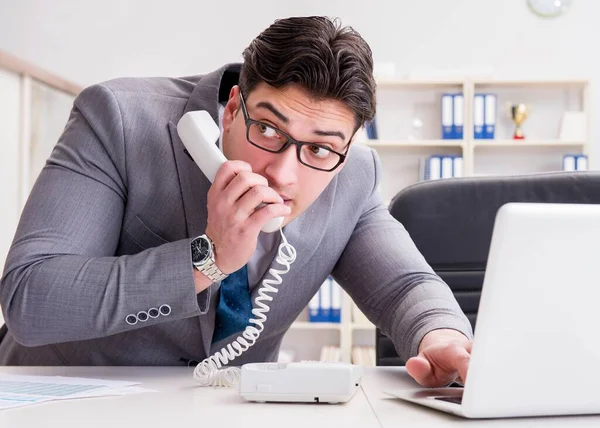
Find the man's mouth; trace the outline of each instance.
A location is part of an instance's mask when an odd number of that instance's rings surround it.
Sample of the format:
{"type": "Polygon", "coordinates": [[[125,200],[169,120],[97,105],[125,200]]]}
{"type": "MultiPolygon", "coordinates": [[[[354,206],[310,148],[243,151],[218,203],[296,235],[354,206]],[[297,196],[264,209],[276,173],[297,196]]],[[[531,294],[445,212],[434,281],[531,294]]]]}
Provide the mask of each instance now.
{"type": "Polygon", "coordinates": [[[292,198],[288,197],[288,196],[283,194],[279,194],[279,195],[283,200],[285,205],[290,205],[292,201],[292,198]]]}

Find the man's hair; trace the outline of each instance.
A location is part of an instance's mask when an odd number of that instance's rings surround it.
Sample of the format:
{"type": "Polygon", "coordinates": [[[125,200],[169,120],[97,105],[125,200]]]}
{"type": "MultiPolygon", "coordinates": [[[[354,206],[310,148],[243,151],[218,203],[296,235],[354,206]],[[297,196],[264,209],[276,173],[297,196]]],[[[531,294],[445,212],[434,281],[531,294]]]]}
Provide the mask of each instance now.
{"type": "Polygon", "coordinates": [[[283,88],[289,85],[298,85],[317,99],[331,99],[341,101],[353,112],[356,120],[355,131],[367,121],[374,118],[376,107],[376,86],[373,75],[373,62],[371,49],[364,39],[352,27],[342,27],[339,19],[331,19],[327,17],[314,16],[312,17],[294,17],[277,20],[250,43],[243,53],[244,62],[241,69],[239,85],[242,92],[246,97],[259,83],[264,82],[276,88],[283,88]]]}

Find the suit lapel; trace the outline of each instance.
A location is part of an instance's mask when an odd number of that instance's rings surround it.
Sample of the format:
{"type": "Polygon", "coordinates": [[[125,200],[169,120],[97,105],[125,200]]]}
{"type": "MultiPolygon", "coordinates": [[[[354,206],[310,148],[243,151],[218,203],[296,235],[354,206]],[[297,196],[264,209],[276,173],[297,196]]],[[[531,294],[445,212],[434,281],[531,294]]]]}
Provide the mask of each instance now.
{"type": "Polygon", "coordinates": [[[168,125],[173,145],[180,186],[181,187],[184,212],[187,228],[187,237],[192,238],[202,234],[206,226],[207,208],[207,193],[211,184],[191,158],[186,152],[183,144],[177,133],[176,124],[171,121],[168,125]]]}
{"type": "MultiPolygon", "coordinates": [[[[193,238],[203,233],[206,226],[206,195],[210,186],[210,182],[201,171],[186,152],[185,148],[177,132],[176,122],[170,121],[168,125],[173,147],[179,181],[182,191],[182,196],[188,237],[193,238]]],[[[218,102],[220,83],[224,73],[236,65],[227,65],[202,77],[192,92],[181,116],[190,111],[207,110],[217,125],[218,123],[218,102]]]]}

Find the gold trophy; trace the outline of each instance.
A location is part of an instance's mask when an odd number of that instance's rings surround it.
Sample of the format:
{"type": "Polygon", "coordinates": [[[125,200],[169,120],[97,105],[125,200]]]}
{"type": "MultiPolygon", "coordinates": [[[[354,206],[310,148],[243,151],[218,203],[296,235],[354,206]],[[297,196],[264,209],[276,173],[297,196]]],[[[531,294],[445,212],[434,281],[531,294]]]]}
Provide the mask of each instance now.
{"type": "Polygon", "coordinates": [[[510,117],[516,125],[515,131],[514,132],[513,139],[520,140],[525,138],[521,126],[528,116],[531,110],[527,105],[522,103],[516,104],[512,104],[508,104],[509,115],[510,117]]]}

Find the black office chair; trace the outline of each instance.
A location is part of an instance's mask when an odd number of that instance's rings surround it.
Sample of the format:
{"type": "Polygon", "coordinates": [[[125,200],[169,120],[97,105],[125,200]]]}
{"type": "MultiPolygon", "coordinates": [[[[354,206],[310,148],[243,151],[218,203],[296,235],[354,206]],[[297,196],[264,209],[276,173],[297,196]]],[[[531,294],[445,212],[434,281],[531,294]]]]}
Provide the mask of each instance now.
{"type": "MultiPolygon", "coordinates": [[[[407,188],[397,194],[390,204],[390,214],[404,225],[417,247],[434,270],[450,287],[462,309],[475,329],[478,307],[496,213],[501,206],[509,202],[584,203],[600,204],[600,172],[555,172],[529,175],[449,179],[421,182],[407,188]]],[[[399,357],[390,339],[376,329],[376,365],[404,365],[404,361],[399,357]]]]}

